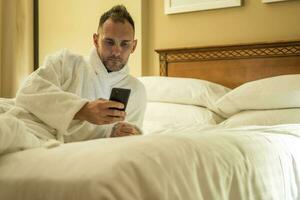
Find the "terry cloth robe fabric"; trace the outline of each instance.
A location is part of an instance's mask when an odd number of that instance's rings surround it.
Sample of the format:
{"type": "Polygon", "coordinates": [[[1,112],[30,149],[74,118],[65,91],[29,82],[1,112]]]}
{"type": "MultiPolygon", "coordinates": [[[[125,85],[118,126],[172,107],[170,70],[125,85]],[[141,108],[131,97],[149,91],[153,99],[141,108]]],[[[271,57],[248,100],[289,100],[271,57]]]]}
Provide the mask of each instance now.
{"type": "Polygon", "coordinates": [[[101,98],[108,99],[112,88],[117,87],[132,89],[126,111],[127,115],[125,121],[135,125],[141,130],[146,104],[146,93],[143,84],[138,80],[129,74],[129,68],[126,64],[120,71],[108,73],[97,53],[96,49],[93,50],[88,58],[74,54],[67,50],[63,50],[47,58],[44,65],[30,75],[18,91],[16,97],[16,105],[21,111],[17,112],[20,118],[31,128],[33,133],[40,138],[51,138],[51,136],[62,142],[71,142],[85,140],[110,136],[112,128],[114,124],[104,125],[98,125],[92,124],[86,121],[73,120],[74,115],[89,101],[95,100],[101,98]]]}
{"type": "Polygon", "coordinates": [[[30,133],[30,130],[27,130],[25,123],[18,119],[8,114],[0,114],[0,155],[4,153],[8,153],[17,151],[30,148],[39,147],[45,144],[43,140],[40,139],[34,135],[30,133]]]}

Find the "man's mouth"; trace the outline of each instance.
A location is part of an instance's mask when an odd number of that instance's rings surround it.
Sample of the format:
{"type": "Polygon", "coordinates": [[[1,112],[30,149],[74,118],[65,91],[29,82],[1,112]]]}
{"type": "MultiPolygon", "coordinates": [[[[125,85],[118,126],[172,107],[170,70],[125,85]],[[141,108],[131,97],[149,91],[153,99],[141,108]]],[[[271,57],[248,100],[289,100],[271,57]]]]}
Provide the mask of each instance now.
{"type": "Polygon", "coordinates": [[[108,58],[108,61],[115,62],[121,62],[121,59],[115,58],[108,58]]]}

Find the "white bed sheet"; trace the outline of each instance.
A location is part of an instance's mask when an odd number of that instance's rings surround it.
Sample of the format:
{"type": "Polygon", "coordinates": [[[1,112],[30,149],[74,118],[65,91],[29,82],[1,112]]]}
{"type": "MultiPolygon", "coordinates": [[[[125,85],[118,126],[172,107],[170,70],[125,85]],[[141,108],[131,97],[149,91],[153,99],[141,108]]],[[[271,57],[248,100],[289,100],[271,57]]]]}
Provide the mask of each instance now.
{"type": "Polygon", "coordinates": [[[280,126],[260,127],[225,128],[220,126],[205,127],[179,127],[167,130],[159,134],[118,138],[108,138],[62,145],[51,149],[39,148],[8,154],[0,157],[0,200],[65,200],[69,199],[76,200],[122,199],[169,200],[247,200],[295,200],[300,198],[300,125],[278,125],[280,126]]]}

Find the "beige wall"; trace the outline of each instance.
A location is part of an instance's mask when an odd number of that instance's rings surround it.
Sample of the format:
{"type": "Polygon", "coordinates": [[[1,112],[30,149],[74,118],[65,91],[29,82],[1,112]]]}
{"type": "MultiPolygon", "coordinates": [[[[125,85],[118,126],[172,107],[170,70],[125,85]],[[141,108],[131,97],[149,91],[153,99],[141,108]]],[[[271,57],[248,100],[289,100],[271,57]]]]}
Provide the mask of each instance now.
{"type": "Polygon", "coordinates": [[[40,38],[39,53],[40,54],[39,61],[42,65],[45,56],[50,53],[52,53],[63,48],[67,48],[73,51],[84,55],[88,54],[93,46],[92,36],[97,30],[99,18],[103,12],[109,9],[114,5],[119,4],[125,5],[135,21],[136,31],[136,37],[138,40],[138,46],[135,52],[130,58],[129,62],[131,73],[132,74],[137,76],[141,74],[141,0],[88,0],[90,1],[82,0],[41,0],[39,3],[39,26],[39,34],[40,38]]]}
{"type": "Polygon", "coordinates": [[[147,2],[148,20],[147,34],[145,36],[148,42],[148,46],[142,46],[147,49],[147,53],[143,55],[144,62],[143,69],[143,75],[159,75],[158,55],[154,52],[154,49],[166,48],[185,47],[214,45],[247,43],[276,41],[300,39],[300,0],[265,4],[261,3],[261,0],[245,0],[243,6],[239,7],[187,13],[168,15],[164,15],[164,1],[160,0],[152,0],[147,2]]]}
{"type": "MultiPolygon", "coordinates": [[[[2,13],[2,0],[0,0],[0,79],[2,76],[2,18],[3,20],[2,13]]],[[[2,95],[2,78],[0,81],[0,98],[2,95]]]]}

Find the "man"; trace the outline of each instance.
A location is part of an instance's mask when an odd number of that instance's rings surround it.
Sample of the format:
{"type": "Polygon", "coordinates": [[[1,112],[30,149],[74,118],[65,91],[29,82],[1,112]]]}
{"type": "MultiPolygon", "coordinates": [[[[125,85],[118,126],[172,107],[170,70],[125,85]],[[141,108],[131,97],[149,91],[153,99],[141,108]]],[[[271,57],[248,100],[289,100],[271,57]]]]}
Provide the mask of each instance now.
{"type": "Polygon", "coordinates": [[[112,8],[101,16],[97,33],[93,35],[93,39],[95,48],[87,59],[64,50],[47,58],[43,66],[30,75],[17,93],[16,98],[16,106],[18,111],[11,112],[16,117],[23,120],[31,133],[41,139],[57,139],[63,142],[69,142],[85,140],[104,137],[111,137],[136,135],[141,133],[140,129],[142,125],[146,102],[146,96],[144,86],[135,78],[129,75],[129,69],[127,64],[130,54],[134,52],[138,41],[134,39],[134,22],[124,6],[119,5],[112,8]],[[127,88],[131,89],[131,93],[127,107],[125,112],[116,109],[124,107],[122,103],[107,100],[113,87],[127,88]]]}
{"type": "MultiPolygon", "coordinates": [[[[134,22],[130,15],[124,6],[115,6],[109,11],[103,14],[100,20],[98,29],[98,33],[93,35],[94,44],[96,48],[99,57],[108,72],[117,72],[123,69],[127,62],[130,54],[134,52],[137,44],[137,40],[134,40],[134,30],[135,32],[134,22]]],[[[107,108],[111,105],[110,102],[105,101],[103,102],[99,101],[95,101],[87,104],[75,115],[75,119],[81,119],[86,120],[92,123],[100,124],[122,120],[124,113],[119,112],[114,110],[115,116],[114,119],[110,113],[106,113],[107,111],[111,112],[111,110],[107,108]],[[100,108],[97,113],[94,108],[95,107],[100,108]],[[112,121],[105,121],[105,117],[112,121]],[[101,114],[104,118],[100,118],[101,114]],[[101,109],[103,104],[104,109],[101,109]]],[[[122,123],[120,126],[116,126],[116,128],[111,136],[121,136],[125,135],[138,134],[139,130],[129,124],[122,123]]],[[[140,120],[142,120],[142,116],[140,116],[140,120]]]]}

